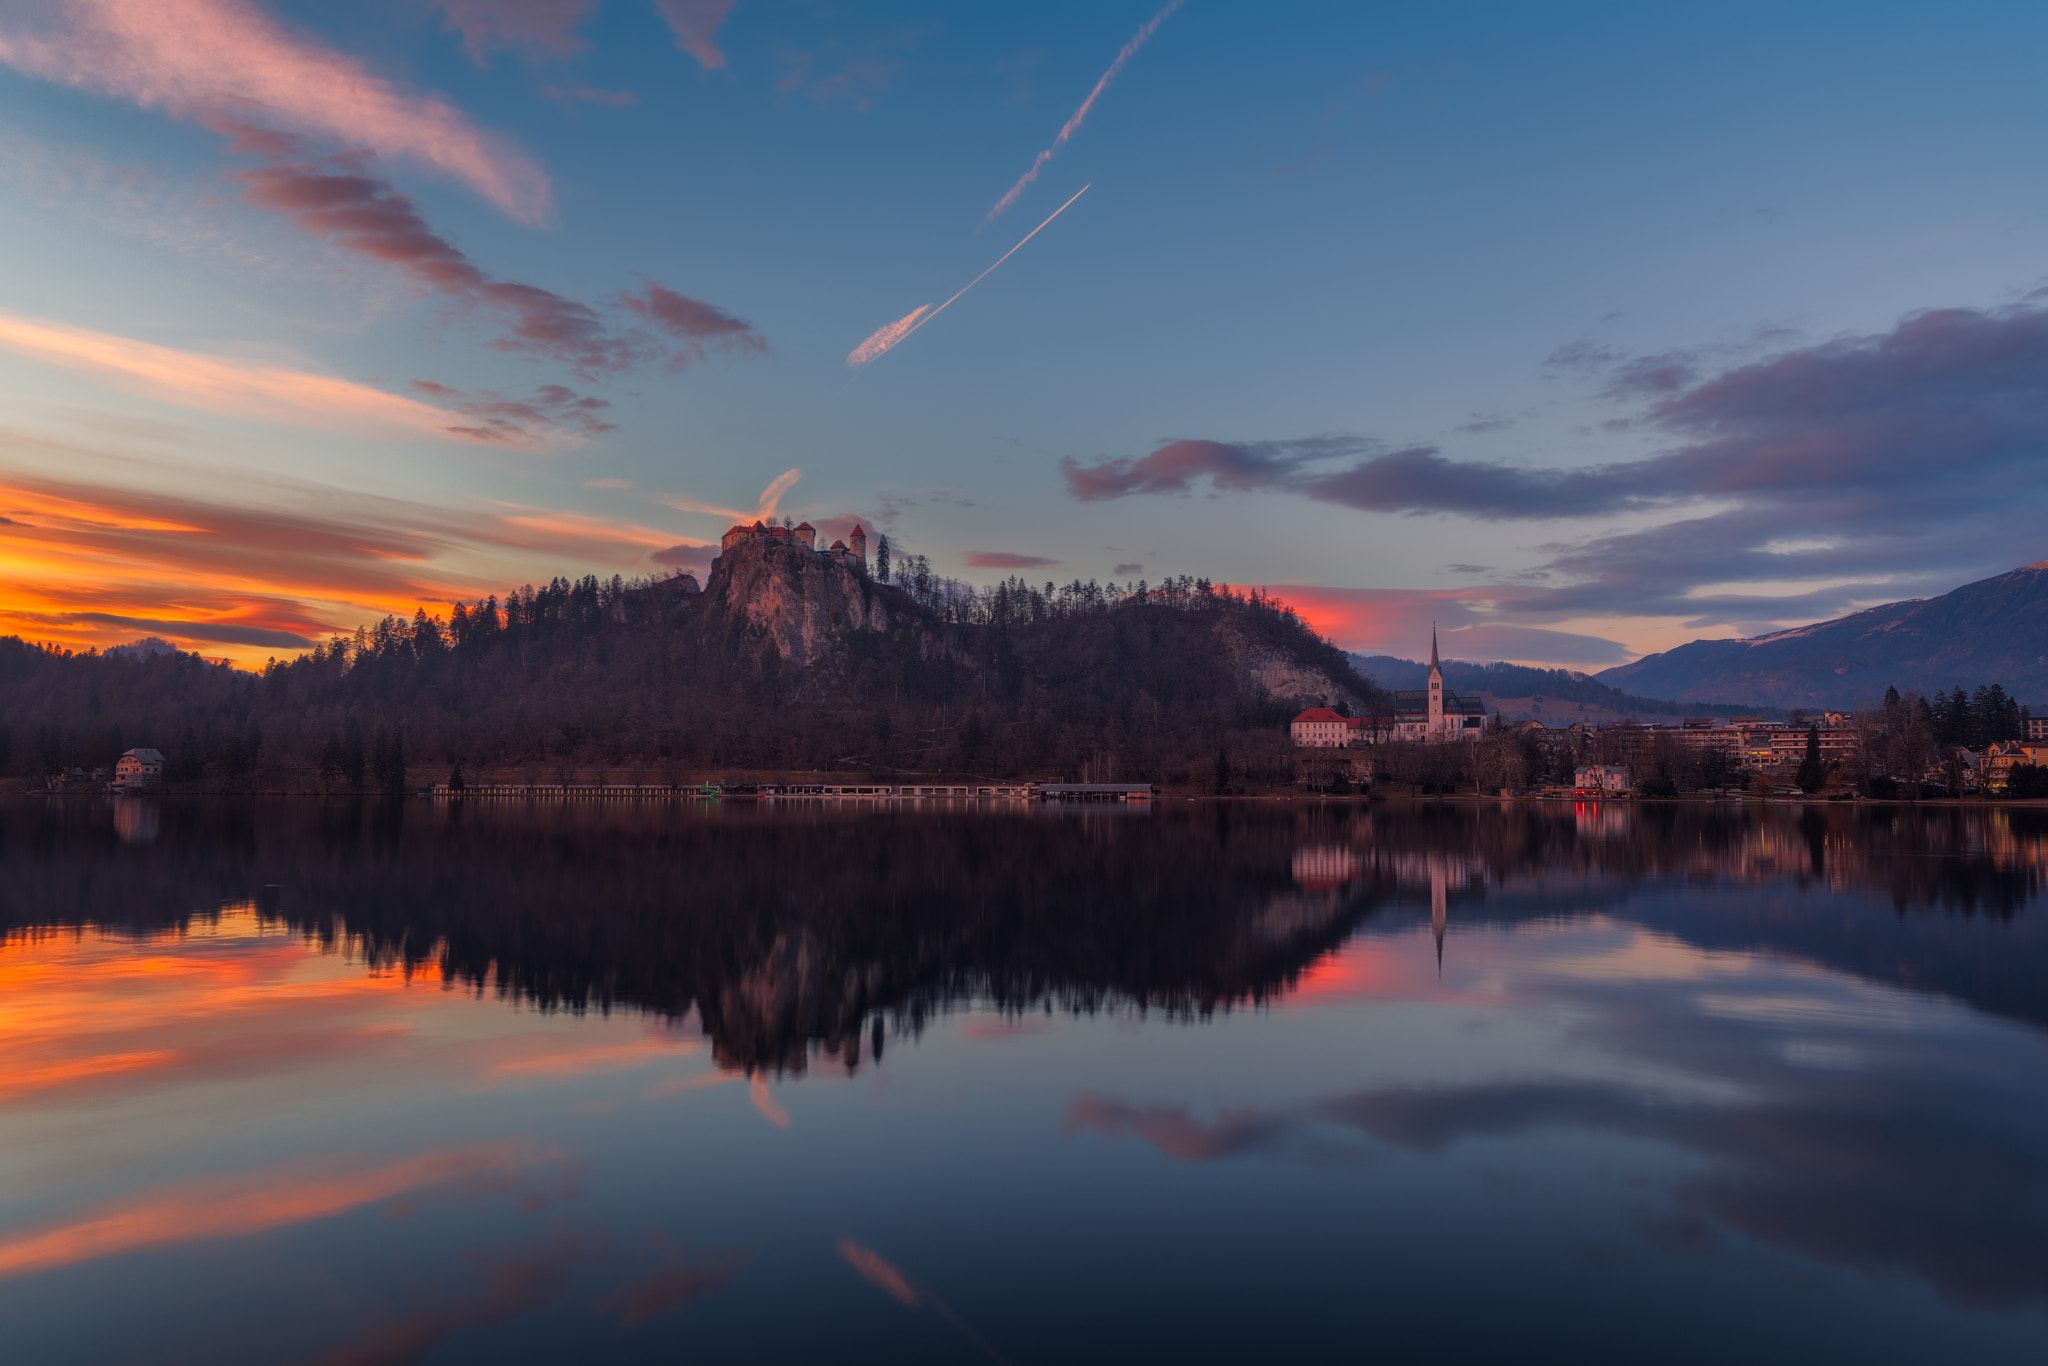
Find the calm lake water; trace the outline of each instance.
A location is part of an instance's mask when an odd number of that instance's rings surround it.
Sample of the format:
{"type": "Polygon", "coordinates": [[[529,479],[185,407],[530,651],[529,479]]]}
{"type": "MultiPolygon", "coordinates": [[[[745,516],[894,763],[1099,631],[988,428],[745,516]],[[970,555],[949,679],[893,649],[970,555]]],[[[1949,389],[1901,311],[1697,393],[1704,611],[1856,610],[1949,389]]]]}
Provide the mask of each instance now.
{"type": "Polygon", "coordinates": [[[1154,810],[131,802],[0,806],[0,1355],[9,1363],[1440,1361],[2048,1361],[2048,812],[1824,807],[1164,805],[1154,810]]]}

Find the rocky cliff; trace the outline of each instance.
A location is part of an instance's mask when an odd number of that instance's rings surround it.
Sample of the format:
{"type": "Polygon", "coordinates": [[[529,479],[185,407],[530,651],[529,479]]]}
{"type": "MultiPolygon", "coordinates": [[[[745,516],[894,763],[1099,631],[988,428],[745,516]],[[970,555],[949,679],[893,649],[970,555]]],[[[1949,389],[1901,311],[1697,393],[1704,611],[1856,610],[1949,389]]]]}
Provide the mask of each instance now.
{"type": "Polygon", "coordinates": [[[794,544],[742,539],[714,561],[695,609],[720,617],[733,632],[749,640],[773,645],[780,660],[807,669],[828,661],[843,645],[847,631],[888,632],[903,613],[892,614],[887,599],[893,597],[905,607],[901,594],[881,588],[849,564],[794,544]]]}

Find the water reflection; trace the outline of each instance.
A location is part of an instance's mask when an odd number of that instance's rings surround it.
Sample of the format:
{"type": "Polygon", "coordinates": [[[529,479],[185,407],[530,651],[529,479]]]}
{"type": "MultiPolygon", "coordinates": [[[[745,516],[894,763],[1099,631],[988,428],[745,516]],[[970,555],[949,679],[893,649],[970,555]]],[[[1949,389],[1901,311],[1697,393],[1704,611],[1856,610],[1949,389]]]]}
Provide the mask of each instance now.
{"type": "MultiPolygon", "coordinates": [[[[163,1261],[202,1250],[224,1285],[259,1273],[265,1247],[296,1248],[298,1275],[351,1286],[353,1315],[307,1318],[190,1354],[220,1360],[560,1359],[600,1326],[618,1359],[671,1356],[684,1321],[721,1355],[807,1360],[855,1321],[903,1359],[1088,1357],[1031,1305],[1070,1304],[1187,1360],[1287,1354],[1288,1333],[1338,1331],[1357,1275],[1406,1287],[1373,1321],[1385,1341],[1505,1348],[1480,1325],[1429,1320],[1426,1288],[1483,1244],[1498,1274],[1552,1285],[1550,1301],[1503,1301],[1494,1320],[1620,1358],[1626,1318],[1601,1317],[1623,1265],[1641,1294],[1731,1347],[1767,1340],[1788,1270],[1843,1278],[1795,1315],[1872,1359],[1909,1359],[1942,1343],[2009,1344],[2048,1326],[2048,939],[2039,902],[2047,823],[2029,810],[1708,807],[1164,806],[1150,814],[867,811],[160,802],[153,841],[116,804],[0,807],[0,1312],[56,1324],[24,1286],[167,1297],[154,1314],[228,1320],[163,1261]],[[1118,1238],[1176,1228],[1201,1209],[1226,1247],[1259,1246],[1273,1284],[1241,1294],[1237,1257],[1166,1271],[1118,1238]],[[810,1331],[772,1308],[792,1287],[818,1310],[810,1331]]],[[[105,1354],[138,1350],[109,1325],[105,1354]]]]}

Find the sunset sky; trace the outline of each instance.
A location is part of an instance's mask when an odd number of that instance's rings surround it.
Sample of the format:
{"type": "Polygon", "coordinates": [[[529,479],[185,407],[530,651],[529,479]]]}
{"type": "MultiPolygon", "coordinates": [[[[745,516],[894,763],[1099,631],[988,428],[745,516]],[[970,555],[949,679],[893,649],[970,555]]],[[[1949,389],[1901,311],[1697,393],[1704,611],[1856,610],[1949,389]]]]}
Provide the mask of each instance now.
{"type": "Polygon", "coordinates": [[[840,532],[858,520],[967,580],[1203,577],[1274,588],[1345,647],[1419,657],[1436,621],[1448,656],[1602,667],[1701,636],[1747,635],[1951,587],[2048,557],[2048,127],[2040,74],[2048,17],[2040,4],[1125,4],[835,4],[750,0],[8,0],[0,4],[0,632],[83,647],[156,636],[252,665],[375,618],[563,576],[697,572],[733,518],[782,513],[840,532]]]}

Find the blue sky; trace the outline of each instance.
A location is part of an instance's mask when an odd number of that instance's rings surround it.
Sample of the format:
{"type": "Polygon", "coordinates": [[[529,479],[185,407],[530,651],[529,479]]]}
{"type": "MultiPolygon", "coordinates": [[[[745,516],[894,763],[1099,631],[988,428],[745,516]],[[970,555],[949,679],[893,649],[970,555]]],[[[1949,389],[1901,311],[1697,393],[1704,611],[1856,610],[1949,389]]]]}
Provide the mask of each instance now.
{"type": "Polygon", "coordinates": [[[836,529],[857,518],[962,578],[998,578],[1010,556],[1033,578],[1198,576],[1276,587],[1346,646],[1415,655],[1435,619],[1453,656],[1600,666],[1697,637],[1746,634],[1949,587],[2044,557],[2035,470],[2048,433],[2040,62],[2048,17],[2038,6],[1180,5],[1157,24],[1013,207],[984,222],[1160,5],[843,5],[704,0],[382,0],[343,6],[261,0],[21,0],[0,16],[0,455],[15,593],[0,629],[85,645],[156,633],[251,660],[380,614],[565,574],[661,572],[708,558],[702,547],[794,468],[774,510],[836,529]],[[964,286],[1085,184],[1088,193],[941,317],[862,367],[846,359],[875,330],[964,286]],[[351,213],[407,214],[413,237],[366,240],[317,197],[348,181],[351,213]],[[535,337],[582,307],[599,349],[535,337]]]}

